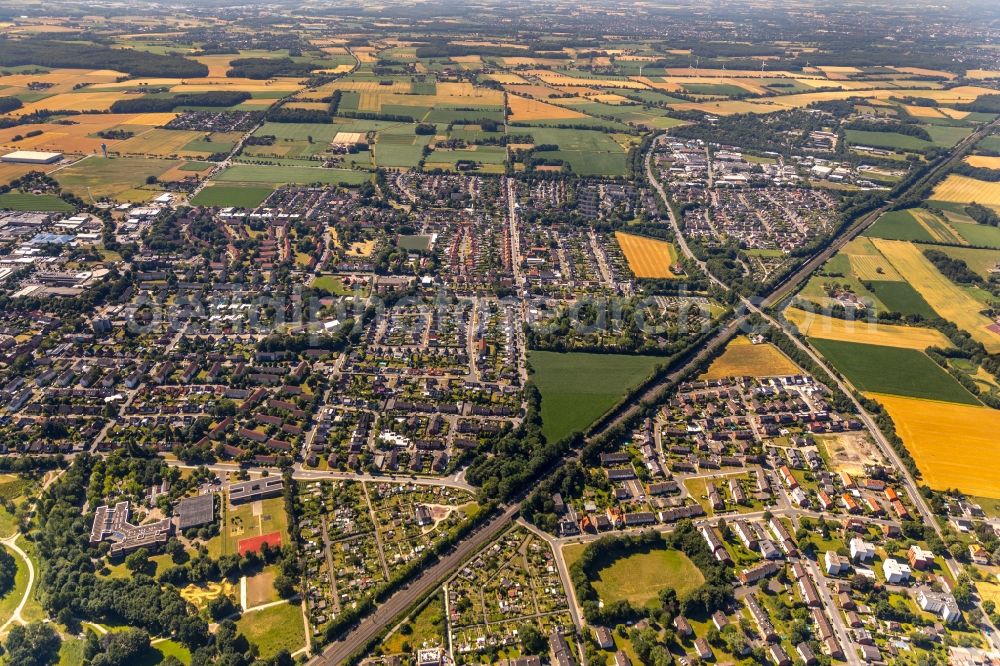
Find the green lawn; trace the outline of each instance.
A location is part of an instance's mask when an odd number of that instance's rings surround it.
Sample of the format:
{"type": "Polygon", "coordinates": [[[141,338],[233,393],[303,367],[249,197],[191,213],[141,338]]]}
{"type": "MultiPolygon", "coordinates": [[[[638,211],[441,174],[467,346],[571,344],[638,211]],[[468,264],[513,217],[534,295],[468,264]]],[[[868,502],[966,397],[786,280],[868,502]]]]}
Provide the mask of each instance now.
{"type": "Polygon", "coordinates": [[[961,384],[922,352],[916,350],[811,338],[810,342],[860,391],[882,393],[974,405],[980,404],[961,384]]]}
{"type": "Polygon", "coordinates": [[[254,208],[262,203],[272,192],[274,188],[262,186],[219,185],[211,185],[203,189],[190,201],[192,205],[226,207],[254,208]]]}
{"type": "Polygon", "coordinates": [[[315,279],[313,286],[318,289],[325,291],[330,294],[335,296],[346,295],[354,295],[356,292],[344,285],[342,279],[336,276],[329,275],[325,275],[315,279]]]}
{"type": "Polygon", "coordinates": [[[629,390],[650,375],[655,365],[663,360],[659,357],[579,353],[563,353],[534,351],[529,354],[529,361],[534,371],[533,380],[542,395],[541,415],[543,422],[543,434],[551,441],[556,441],[576,431],[582,431],[620,400],[629,390]]]}
{"type": "Polygon", "coordinates": [[[370,180],[371,174],[365,172],[314,167],[276,166],[266,166],[238,164],[228,168],[215,179],[218,182],[265,183],[274,186],[285,184],[310,184],[314,183],[359,185],[370,180]]]}
{"type": "Polygon", "coordinates": [[[0,196],[0,209],[19,211],[62,212],[73,212],[74,207],[55,195],[37,195],[29,193],[15,192],[8,192],[0,196]]]}
{"type": "Polygon", "coordinates": [[[660,591],[667,588],[674,588],[680,598],[692,591],[704,582],[703,575],[684,553],[674,550],[659,549],[626,554],[608,553],[606,557],[607,563],[598,570],[596,579],[591,581],[601,600],[606,604],[624,600],[637,607],[653,607],[657,605],[660,591]]]}
{"type": "Polygon", "coordinates": [[[301,649],[305,644],[304,625],[300,606],[294,603],[289,603],[270,607],[263,610],[244,613],[237,623],[238,630],[259,648],[259,657],[266,659],[275,655],[282,649],[287,649],[290,653],[301,649]]]}

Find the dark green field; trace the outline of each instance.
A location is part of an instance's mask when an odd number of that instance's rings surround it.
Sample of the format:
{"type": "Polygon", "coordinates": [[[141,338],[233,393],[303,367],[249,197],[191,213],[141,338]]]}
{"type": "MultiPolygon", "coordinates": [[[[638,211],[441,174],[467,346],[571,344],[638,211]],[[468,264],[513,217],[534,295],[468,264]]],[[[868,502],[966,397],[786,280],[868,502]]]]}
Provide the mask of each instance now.
{"type": "Polygon", "coordinates": [[[810,338],[810,343],[817,349],[860,391],[873,392],[975,405],[980,404],[964,387],[922,352],[916,350],[810,338]]]}
{"type": "Polygon", "coordinates": [[[881,216],[871,228],[863,234],[866,236],[894,240],[902,240],[931,243],[935,241],[926,230],[906,209],[887,212],[881,216]]]}
{"type": "Polygon", "coordinates": [[[72,212],[74,208],[57,196],[45,194],[39,195],[17,192],[8,192],[0,196],[0,210],[51,212],[72,212]]]}
{"type": "Polygon", "coordinates": [[[274,191],[269,187],[243,186],[213,185],[203,189],[190,202],[195,205],[225,207],[254,208],[259,205],[274,191]]]}
{"type": "Polygon", "coordinates": [[[882,132],[848,129],[844,132],[847,140],[852,145],[856,145],[899,150],[904,150],[920,152],[936,145],[918,137],[892,132],[882,132]]]}
{"type": "Polygon", "coordinates": [[[534,351],[529,354],[529,362],[534,370],[532,378],[542,395],[543,434],[551,441],[556,441],[576,431],[582,431],[607,411],[632,387],[636,386],[651,373],[653,368],[661,359],[656,357],[579,353],[562,353],[534,351]]]}
{"type": "Polygon", "coordinates": [[[909,283],[900,281],[873,281],[865,284],[870,286],[870,290],[890,311],[897,312],[907,315],[920,315],[926,318],[931,319],[938,316],[926,301],[909,283]]]}

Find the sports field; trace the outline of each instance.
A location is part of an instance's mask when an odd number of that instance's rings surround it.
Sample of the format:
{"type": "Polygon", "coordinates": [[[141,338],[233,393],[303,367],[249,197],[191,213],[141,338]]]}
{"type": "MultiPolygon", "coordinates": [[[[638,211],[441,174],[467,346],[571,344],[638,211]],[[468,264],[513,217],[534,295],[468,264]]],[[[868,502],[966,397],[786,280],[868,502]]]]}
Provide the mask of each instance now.
{"type": "Polygon", "coordinates": [[[975,405],[979,404],[976,398],[943,369],[922,352],[914,349],[816,338],[810,338],[810,343],[844,375],[858,390],[975,405]]]}
{"type": "Polygon", "coordinates": [[[789,308],[784,313],[786,318],[797,326],[800,332],[807,337],[901,348],[913,349],[921,351],[931,346],[946,348],[951,347],[951,343],[945,335],[934,329],[900,326],[862,321],[851,321],[804,311],[797,308],[789,308]]]}
{"type": "Polygon", "coordinates": [[[776,347],[769,343],[753,344],[745,335],[732,339],[723,354],[713,361],[708,369],[700,378],[707,379],[715,379],[729,377],[749,376],[756,377],[793,375],[802,373],[801,369],[790,359],[776,347]]]}
{"type": "Polygon", "coordinates": [[[227,506],[221,528],[221,554],[235,554],[239,552],[239,544],[242,540],[280,532],[283,543],[287,543],[287,518],[281,497],[233,506],[227,506]]]}
{"type": "Polygon", "coordinates": [[[673,278],[678,277],[669,269],[677,260],[677,253],[671,243],[656,239],[633,235],[622,232],[615,232],[615,237],[627,259],[629,267],[637,278],[673,278]]]}
{"type": "Polygon", "coordinates": [[[674,588],[681,599],[705,581],[701,572],[684,553],[675,550],[659,549],[634,553],[613,559],[614,554],[609,554],[609,563],[598,571],[596,579],[591,582],[601,601],[607,604],[623,600],[639,608],[658,606],[659,593],[666,588],[674,588]]]}
{"type": "Polygon", "coordinates": [[[951,321],[966,331],[976,340],[983,343],[990,353],[1000,352],[1000,334],[988,329],[994,323],[979,312],[985,307],[960,287],[944,276],[924,256],[919,248],[909,242],[879,239],[874,239],[875,245],[897,270],[941,317],[951,321]]]}
{"type": "Polygon", "coordinates": [[[910,452],[922,474],[924,483],[936,490],[956,488],[966,493],[983,497],[1000,498],[1000,439],[996,434],[1000,429],[1000,410],[979,406],[973,406],[887,395],[875,394],[871,396],[884,406],[895,423],[896,430],[910,452]]]}
{"type": "Polygon", "coordinates": [[[1000,206],[1000,182],[988,182],[956,174],[949,174],[947,178],[936,186],[930,198],[936,200],[948,202],[967,203],[975,202],[987,206],[1000,206]]]}
{"type": "Polygon", "coordinates": [[[556,441],[576,431],[583,431],[622,398],[630,388],[635,386],[651,374],[655,365],[663,360],[657,357],[624,355],[532,351],[529,355],[529,362],[534,371],[532,379],[542,396],[541,414],[543,423],[543,433],[549,441],[556,441]]]}

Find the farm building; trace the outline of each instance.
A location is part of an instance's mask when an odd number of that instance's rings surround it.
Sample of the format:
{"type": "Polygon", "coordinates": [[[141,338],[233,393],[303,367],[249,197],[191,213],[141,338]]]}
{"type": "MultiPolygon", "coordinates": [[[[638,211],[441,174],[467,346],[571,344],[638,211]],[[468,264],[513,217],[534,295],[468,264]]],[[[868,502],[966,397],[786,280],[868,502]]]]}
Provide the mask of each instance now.
{"type": "Polygon", "coordinates": [[[0,157],[0,161],[8,163],[39,164],[51,164],[57,162],[62,159],[64,153],[54,152],[46,152],[19,150],[7,154],[0,157]]]}

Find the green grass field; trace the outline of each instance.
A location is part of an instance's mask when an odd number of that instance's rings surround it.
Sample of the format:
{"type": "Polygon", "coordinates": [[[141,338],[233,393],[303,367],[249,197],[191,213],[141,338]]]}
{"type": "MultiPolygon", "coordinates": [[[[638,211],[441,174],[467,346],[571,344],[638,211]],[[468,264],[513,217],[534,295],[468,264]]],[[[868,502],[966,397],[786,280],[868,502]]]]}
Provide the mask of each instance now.
{"type": "MultiPolygon", "coordinates": [[[[174,160],[121,157],[116,158],[88,157],[52,175],[63,188],[79,196],[86,201],[103,197],[113,198],[143,184],[149,176],[158,176],[181,163],[174,160]]],[[[155,194],[150,191],[150,198],[155,194]]]]}
{"type": "Polygon", "coordinates": [[[211,185],[203,189],[190,201],[193,205],[225,207],[254,208],[262,203],[274,189],[270,187],[230,185],[211,185]]]}
{"type": "Polygon", "coordinates": [[[847,129],[845,133],[847,141],[853,145],[857,145],[900,150],[921,151],[933,147],[935,143],[913,136],[892,132],[881,132],[847,129]]]}
{"type": "Polygon", "coordinates": [[[356,293],[344,285],[341,278],[331,275],[327,275],[316,278],[312,286],[335,296],[344,295],[352,295],[356,293]]]}
{"type": "Polygon", "coordinates": [[[73,212],[74,208],[57,196],[48,194],[40,195],[18,192],[8,192],[0,196],[0,210],[52,212],[73,212]]]}
{"type": "Polygon", "coordinates": [[[943,147],[952,147],[971,133],[972,129],[968,127],[933,124],[923,126],[931,137],[934,144],[943,147]]]}
{"type": "Polygon", "coordinates": [[[186,171],[201,172],[213,166],[211,162],[192,161],[191,162],[187,162],[178,168],[182,171],[186,171]]]}
{"type": "Polygon", "coordinates": [[[543,422],[543,433],[551,441],[556,441],[576,431],[585,429],[621,399],[631,387],[636,386],[652,372],[654,366],[662,360],[657,357],[578,353],[561,353],[534,351],[529,354],[529,361],[534,371],[532,378],[542,395],[541,415],[543,422]]]}
{"type": "Polygon", "coordinates": [[[657,605],[660,591],[667,588],[674,588],[680,598],[692,591],[704,582],[703,575],[687,556],[679,551],[663,549],[625,553],[607,553],[604,565],[599,569],[596,579],[591,581],[601,600],[606,604],[624,600],[637,607],[653,607],[657,605]]]}
{"type": "Polygon", "coordinates": [[[922,352],[915,350],[811,338],[810,343],[817,349],[860,391],[882,393],[974,405],[980,404],[961,384],[922,352]]]}
{"type": "MultiPolygon", "coordinates": [[[[537,153],[541,157],[564,160],[579,175],[596,175],[619,176],[625,175],[627,170],[625,150],[606,133],[592,130],[562,129],[556,128],[526,128],[523,133],[530,134],[536,144],[556,144],[560,150],[537,153]]],[[[522,132],[518,129],[513,131],[522,132]]]]}
{"type": "Polygon", "coordinates": [[[272,657],[285,648],[291,653],[301,649],[305,644],[304,626],[300,607],[296,604],[281,604],[258,611],[244,613],[237,623],[238,630],[259,648],[259,657],[266,659],[272,657]]]}
{"type": "Polygon", "coordinates": [[[704,95],[721,96],[725,97],[748,94],[747,89],[731,84],[697,83],[691,83],[682,85],[685,92],[693,94],[704,95]]]}
{"type": "Polygon", "coordinates": [[[358,185],[369,180],[372,176],[367,172],[311,167],[279,166],[265,166],[238,164],[228,168],[214,179],[218,182],[265,183],[274,186],[285,184],[310,184],[314,183],[358,185]]]}
{"type": "Polygon", "coordinates": [[[898,210],[885,213],[865,232],[865,236],[895,240],[902,240],[931,243],[935,241],[928,232],[913,216],[908,210],[898,210]]]}
{"type": "Polygon", "coordinates": [[[871,290],[882,304],[889,310],[908,315],[918,314],[930,320],[938,316],[926,301],[909,283],[900,281],[873,281],[866,284],[871,284],[871,290]]]}

